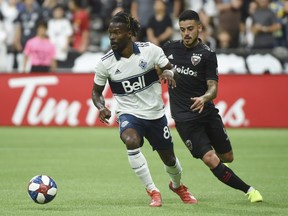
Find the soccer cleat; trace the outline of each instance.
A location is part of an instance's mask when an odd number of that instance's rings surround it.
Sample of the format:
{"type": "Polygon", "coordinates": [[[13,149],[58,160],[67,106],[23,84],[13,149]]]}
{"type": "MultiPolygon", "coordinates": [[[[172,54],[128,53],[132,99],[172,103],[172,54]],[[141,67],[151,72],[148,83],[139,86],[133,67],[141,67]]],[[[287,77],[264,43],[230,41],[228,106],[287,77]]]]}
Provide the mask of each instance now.
{"type": "Polygon", "coordinates": [[[151,201],[149,205],[151,207],[161,207],[162,205],[162,200],[161,195],[159,191],[154,190],[151,192],[150,192],[146,189],[147,194],[151,197],[151,201]]]}
{"type": "Polygon", "coordinates": [[[192,195],[193,194],[189,192],[187,187],[183,185],[183,184],[179,187],[175,189],[172,185],[172,181],[171,180],[169,186],[170,190],[171,190],[179,196],[184,203],[190,204],[194,204],[198,202],[196,198],[192,195]]]}
{"type": "Polygon", "coordinates": [[[254,190],[249,191],[251,192],[246,193],[246,196],[248,196],[248,200],[251,200],[249,201],[253,203],[256,202],[262,202],[263,200],[263,198],[258,190],[252,189],[254,190]]]}

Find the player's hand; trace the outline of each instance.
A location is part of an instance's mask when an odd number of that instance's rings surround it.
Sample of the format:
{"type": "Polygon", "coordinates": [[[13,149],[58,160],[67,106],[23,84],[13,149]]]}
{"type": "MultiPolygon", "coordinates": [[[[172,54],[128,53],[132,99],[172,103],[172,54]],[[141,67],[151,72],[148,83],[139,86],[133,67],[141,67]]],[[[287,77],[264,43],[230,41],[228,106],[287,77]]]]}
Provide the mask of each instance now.
{"type": "Polygon", "coordinates": [[[111,116],[111,111],[107,108],[106,107],[102,108],[100,111],[99,109],[100,115],[99,113],[100,120],[102,123],[109,124],[108,120],[109,120],[111,116]]]}
{"type": "Polygon", "coordinates": [[[164,70],[162,74],[160,76],[161,81],[164,80],[164,83],[168,83],[168,85],[172,87],[172,90],[175,86],[176,88],[176,82],[174,78],[174,74],[173,71],[169,70],[164,70]]]}
{"type": "Polygon", "coordinates": [[[193,111],[198,111],[198,113],[201,113],[203,111],[205,102],[203,98],[201,97],[194,97],[190,99],[192,100],[192,106],[189,108],[193,111]]]}

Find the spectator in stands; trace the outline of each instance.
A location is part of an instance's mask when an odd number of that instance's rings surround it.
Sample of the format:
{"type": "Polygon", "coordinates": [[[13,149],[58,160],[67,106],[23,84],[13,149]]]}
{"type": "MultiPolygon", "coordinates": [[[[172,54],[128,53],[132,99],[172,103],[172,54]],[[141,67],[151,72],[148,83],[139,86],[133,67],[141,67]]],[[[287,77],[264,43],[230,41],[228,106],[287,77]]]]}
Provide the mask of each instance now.
{"type": "Polygon", "coordinates": [[[166,0],[167,7],[167,11],[171,16],[173,20],[174,18],[176,23],[177,21],[177,19],[179,15],[184,9],[185,3],[184,5],[184,0],[166,0]]]}
{"type": "Polygon", "coordinates": [[[218,25],[217,27],[221,33],[222,32],[225,31],[230,34],[231,41],[230,42],[229,48],[238,48],[239,44],[240,27],[241,19],[241,9],[243,1],[244,0],[216,0],[216,5],[219,12],[218,19],[218,25]]]}
{"type": "Polygon", "coordinates": [[[72,24],[74,33],[73,35],[72,46],[76,52],[78,52],[79,55],[87,51],[87,49],[88,51],[90,26],[89,15],[88,11],[86,9],[82,8],[82,5],[81,0],[70,0],[68,4],[68,6],[72,13],[72,24]]]}
{"type": "Polygon", "coordinates": [[[255,1],[251,1],[249,5],[248,11],[248,15],[245,20],[243,28],[243,33],[242,46],[243,44],[245,48],[249,48],[249,49],[253,47],[254,41],[254,35],[252,31],[252,26],[253,20],[252,16],[255,12],[257,8],[257,3],[255,1]]]}
{"type": "Polygon", "coordinates": [[[154,6],[154,0],[144,0],[146,1],[140,0],[132,0],[131,7],[131,14],[135,19],[139,21],[140,25],[140,27],[139,31],[137,35],[137,39],[135,40],[142,41],[147,41],[147,28],[149,19],[154,15],[153,4],[154,6]]]}
{"type": "Polygon", "coordinates": [[[6,70],[6,65],[7,53],[6,40],[7,36],[7,32],[5,30],[4,26],[3,17],[1,11],[0,12],[0,72],[6,70]]]}
{"type": "Polygon", "coordinates": [[[15,24],[14,22],[17,17],[19,13],[18,9],[17,8],[18,0],[11,0],[3,1],[5,0],[0,0],[0,8],[3,16],[3,20],[4,28],[8,36],[5,41],[6,45],[7,53],[7,59],[1,59],[0,61],[5,62],[5,70],[8,71],[12,71],[13,63],[16,53],[15,55],[15,50],[13,45],[15,34],[15,24]],[[10,58],[8,57],[11,56],[10,58]]]}
{"type": "Polygon", "coordinates": [[[59,68],[64,67],[65,63],[67,59],[69,48],[69,40],[72,35],[73,35],[73,31],[72,26],[70,22],[65,16],[65,11],[63,6],[59,5],[58,5],[54,8],[53,13],[53,18],[48,21],[48,35],[51,42],[55,45],[56,49],[56,56],[57,64],[59,68]]]}
{"type": "Polygon", "coordinates": [[[119,9],[118,6],[117,0],[107,0],[103,1],[103,0],[101,2],[101,11],[100,13],[103,20],[104,25],[103,29],[107,31],[110,21],[111,18],[114,13],[115,12],[119,9]]]}
{"type": "Polygon", "coordinates": [[[286,47],[285,32],[285,27],[284,29],[285,23],[285,17],[284,7],[285,1],[283,0],[272,0],[269,7],[270,7],[275,14],[277,18],[278,22],[281,26],[281,29],[273,33],[276,42],[276,46],[281,46],[286,47]]]}
{"type": "Polygon", "coordinates": [[[270,49],[275,47],[275,39],[273,35],[273,32],[275,32],[281,29],[281,26],[277,21],[276,15],[273,12],[269,7],[270,0],[256,0],[257,6],[257,8],[255,12],[252,16],[253,20],[252,29],[252,31],[254,35],[254,43],[253,48],[256,49],[270,49]]]}
{"type": "Polygon", "coordinates": [[[285,0],[284,3],[284,13],[283,17],[284,33],[285,37],[286,47],[288,47],[288,0],[285,0]]]}
{"type": "Polygon", "coordinates": [[[19,13],[17,8],[17,4],[18,0],[10,0],[6,1],[2,1],[1,8],[1,10],[3,17],[4,26],[5,30],[9,36],[9,37],[6,38],[6,42],[8,53],[9,51],[11,52],[12,50],[13,42],[15,34],[15,25],[14,21],[17,17],[19,13]]]}
{"type": "Polygon", "coordinates": [[[243,1],[241,9],[241,18],[240,29],[239,42],[239,46],[242,47],[246,47],[246,20],[249,16],[250,15],[249,11],[249,7],[251,2],[255,2],[252,0],[246,0],[244,1],[243,1]]]}
{"type": "MultiPolygon", "coordinates": [[[[27,41],[36,35],[36,30],[37,22],[42,19],[41,15],[41,12],[39,7],[35,7],[36,2],[34,1],[36,0],[24,0],[24,8],[19,14],[15,21],[16,28],[15,33],[14,42],[13,44],[15,49],[17,53],[22,53],[23,49],[25,46],[27,41]]],[[[18,63],[16,60],[13,68],[18,68],[18,63]]]]}
{"type": "Polygon", "coordinates": [[[89,6],[90,15],[98,16],[99,17],[101,13],[102,7],[102,1],[100,0],[87,0],[87,2],[89,6]]]}
{"type": "Polygon", "coordinates": [[[227,49],[231,48],[231,35],[228,31],[222,30],[218,32],[217,39],[217,48],[220,49],[227,49]]]}
{"type": "Polygon", "coordinates": [[[117,12],[118,12],[122,11],[126,13],[130,14],[132,0],[115,0],[116,4],[115,10],[114,8],[112,15],[114,16],[117,12]]]}
{"type": "Polygon", "coordinates": [[[54,9],[57,5],[57,0],[44,0],[42,6],[41,4],[42,10],[42,15],[44,20],[48,22],[53,16],[53,11],[54,9]]]}
{"type": "Polygon", "coordinates": [[[147,27],[147,40],[151,42],[158,46],[163,47],[164,43],[171,39],[173,34],[173,27],[172,20],[166,9],[166,2],[163,0],[155,0],[154,5],[154,14],[149,20],[147,27]]]}
{"type": "Polygon", "coordinates": [[[203,24],[202,29],[199,33],[199,37],[202,41],[204,43],[210,47],[211,49],[215,51],[216,49],[216,39],[215,41],[214,37],[211,36],[209,32],[207,32],[207,30],[205,26],[203,24]]]}
{"type": "Polygon", "coordinates": [[[56,56],[56,51],[55,47],[50,41],[47,36],[47,24],[45,21],[41,21],[37,26],[37,32],[36,36],[28,40],[25,46],[24,53],[23,72],[27,70],[28,60],[30,60],[31,67],[30,72],[43,72],[56,71],[57,65],[55,58],[56,56]]]}

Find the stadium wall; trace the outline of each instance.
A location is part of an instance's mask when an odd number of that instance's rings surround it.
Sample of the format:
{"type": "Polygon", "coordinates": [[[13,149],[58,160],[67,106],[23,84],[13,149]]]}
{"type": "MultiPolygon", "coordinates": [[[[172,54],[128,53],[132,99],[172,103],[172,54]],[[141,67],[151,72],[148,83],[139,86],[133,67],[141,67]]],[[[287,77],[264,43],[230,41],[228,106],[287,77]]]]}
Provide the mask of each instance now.
{"type": "MultiPolygon", "coordinates": [[[[0,99],[1,103],[0,122],[0,126],[67,126],[75,127],[79,126],[90,127],[117,127],[115,115],[112,115],[109,126],[100,122],[98,118],[98,111],[93,105],[91,98],[91,93],[94,74],[89,73],[83,74],[63,74],[51,73],[49,74],[0,74],[0,99]]],[[[288,101],[285,95],[288,91],[288,75],[220,75],[219,84],[218,98],[214,101],[226,126],[234,128],[257,127],[263,128],[267,127],[284,128],[288,127],[288,101]]],[[[169,98],[166,85],[163,85],[163,98],[166,108],[166,112],[170,126],[174,125],[169,109],[169,98]]],[[[116,103],[108,86],[104,92],[106,104],[114,113],[116,107],[116,103]]]]}

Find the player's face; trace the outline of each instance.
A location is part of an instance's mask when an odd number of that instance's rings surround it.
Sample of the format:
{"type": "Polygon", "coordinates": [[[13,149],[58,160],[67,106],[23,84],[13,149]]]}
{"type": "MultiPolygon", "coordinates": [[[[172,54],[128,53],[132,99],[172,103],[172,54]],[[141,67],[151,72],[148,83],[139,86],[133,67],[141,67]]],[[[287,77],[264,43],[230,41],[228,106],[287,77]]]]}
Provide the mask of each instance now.
{"type": "Polygon", "coordinates": [[[127,47],[130,42],[131,44],[131,40],[132,34],[131,36],[131,31],[129,31],[127,27],[124,23],[112,22],[111,22],[108,29],[109,35],[110,43],[112,50],[116,51],[121,52],[127,47]]]}
{"type": "Polygon", "coordinates": [[[194,20],[185,20],[179,22],[180,32],[183,42],[183,44],[187,47],[194,47],[198,42],[198,36],[201,29],[201,24],[198,22],[194,20]]]}

